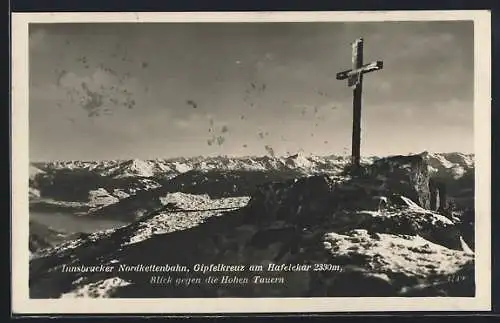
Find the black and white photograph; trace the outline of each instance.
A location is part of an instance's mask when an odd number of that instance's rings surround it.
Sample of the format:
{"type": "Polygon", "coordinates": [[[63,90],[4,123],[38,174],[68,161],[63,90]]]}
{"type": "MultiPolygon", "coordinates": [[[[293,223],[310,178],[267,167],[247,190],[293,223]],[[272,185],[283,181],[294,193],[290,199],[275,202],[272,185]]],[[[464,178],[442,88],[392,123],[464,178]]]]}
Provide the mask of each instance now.
{"type": "Polygon", "coordinates": [[[276,21],[198,21],[194,18],[188,21],[48,21],[27,23],[26,72],[26,132],[28,174],[25,181],[26,213],[13,214],[13,218],[24,218],[27,227],[22,245],[26,254],[26,283],[30,300],[67,299],[194,299],[243,299],[243,303],[258,299],[354,299],[397,298],[405,300],[475,299],[478,295],[478,262],[488,265],[489,250],[478,250],[491,216],[478,206],[478,201],[489,203],[478,183],[486,184],[489,178],[478,179],[478,144],[490,138],[478,139],[478,108],[488,111],[489,97],[478,97],[478,29],[475,19],[408,19],[276,21]]]}

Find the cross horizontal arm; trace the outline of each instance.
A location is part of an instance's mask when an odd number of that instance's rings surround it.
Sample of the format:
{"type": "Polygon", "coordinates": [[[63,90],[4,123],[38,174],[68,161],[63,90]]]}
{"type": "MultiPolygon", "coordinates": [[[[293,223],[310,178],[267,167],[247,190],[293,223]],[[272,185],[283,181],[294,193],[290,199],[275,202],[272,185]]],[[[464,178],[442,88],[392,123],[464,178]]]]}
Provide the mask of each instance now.
{"type": "Polygon", "coordinates": [[[382,69],[383,67],[383,61],[376,61],[371,63],[363,65],[361,68],[357,69],[352,69],[337,73],[336,75],[336,79],[339,80],[343,80],[348,78],[349,76],[362,73],[362,74],[382,69]]]}

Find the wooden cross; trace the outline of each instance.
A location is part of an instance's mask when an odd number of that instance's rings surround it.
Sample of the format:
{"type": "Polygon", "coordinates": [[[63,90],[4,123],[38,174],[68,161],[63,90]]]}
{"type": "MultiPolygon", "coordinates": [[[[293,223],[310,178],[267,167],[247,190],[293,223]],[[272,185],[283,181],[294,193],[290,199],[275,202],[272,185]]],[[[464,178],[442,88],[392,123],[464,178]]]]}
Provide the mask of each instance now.
{"type": "Polygon", "coordinates": [[[337,73],[336,79],[341,80],[347,79],[349,87],[353,88],[353,121],[352,144],[352,151],[351,162],[354,169],[359,169],[360,163],[360,147],[361,125],[362,86],[363,74],[379,70],[383,68],[383,61],[377,61],[363,65],[363,39],[359,38],[352,43],[352,69],[337,73]]]}

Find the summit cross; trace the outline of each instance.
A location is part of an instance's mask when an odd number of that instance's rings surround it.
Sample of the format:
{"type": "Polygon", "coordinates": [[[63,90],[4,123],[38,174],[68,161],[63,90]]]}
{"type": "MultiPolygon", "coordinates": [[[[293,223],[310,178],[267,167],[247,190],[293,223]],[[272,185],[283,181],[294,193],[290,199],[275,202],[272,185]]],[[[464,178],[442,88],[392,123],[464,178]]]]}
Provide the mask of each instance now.
{"type": "Polygon", "coordinates": [[[383,68],[383,61],[376,61],[363,65],[363,38],[357,38],[352,44],[352,69],[340,72],[336,74],[336,79],[341,80],[348,79],[348,86],[353,89],[353,120],[352,143],[352,148],[351,163],[354,170],[359,169],[360,165],[360,152],[361,130],[361,117],[362,95],[362,90],[363,74],[379,70],[383,68]]]}

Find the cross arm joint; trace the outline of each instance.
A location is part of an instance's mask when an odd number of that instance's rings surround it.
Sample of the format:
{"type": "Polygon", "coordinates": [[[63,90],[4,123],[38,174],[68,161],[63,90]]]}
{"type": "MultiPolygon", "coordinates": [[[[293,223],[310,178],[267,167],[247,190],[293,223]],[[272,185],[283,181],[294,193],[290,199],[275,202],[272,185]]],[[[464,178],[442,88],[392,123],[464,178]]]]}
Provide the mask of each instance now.
{"type": "Polygon", "coordinates": [[[363,65],[363,66],[357,69],[352,69],[340,72],[336,74],[336,79],[339,80],[343,80],[349,78],[349,77],[357,74],[361,74],[368,73],[374,71],[379,70],[383,68],[383,61],[376,61],[371,63],[363,65]]]}

